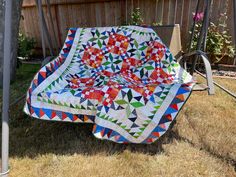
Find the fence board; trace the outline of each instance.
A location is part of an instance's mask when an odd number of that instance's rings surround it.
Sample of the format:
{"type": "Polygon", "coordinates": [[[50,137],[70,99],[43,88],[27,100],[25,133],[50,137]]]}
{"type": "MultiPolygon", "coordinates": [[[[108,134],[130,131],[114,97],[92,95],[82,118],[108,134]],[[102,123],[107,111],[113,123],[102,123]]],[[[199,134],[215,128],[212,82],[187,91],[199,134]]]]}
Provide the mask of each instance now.
{"type": "MultiPolygon", "coordinates": [[[[188,42],[189,31],[191,27],[192,19],[192,14],[195,10],[196,4],[196,0],[51,0],[51,8],[52,16],[58,39],[60,45],[62,45],[67,32],[67,28],[72,27],[85,27],[102,26],[123,25],[129,23],[131,14],[134,8],[140,7],[145,24],[152,24],[153,22],[157,22],[168,25],[175,23],[180,24],[182,36],[181,36],[183,44],[187,44],[188,42]]],[[[28,36],[35,38],[39,47],[41,44],[41,39],[39,29],[39,21],[37,9],[36,9],[34,0],[24,0],[23,4],[22,13],[24,20],[21,20],[21,31],[28,36]]],[[[211,19],[215,24],[218,21],[220,13],[224,11],[226,1],[222,0],[213,0],[212,7],[211,19]]],[[[234,26],[232,18],[228,18],[227,23],[230,30],[230,34],[233,35],[233,28],[234,26]]],[[[229,2],[228,15],[232,15],[232,0],[228,0],[229,2]]],[[[44,8],[47,23],[49,22],[48,13],[46,8],[45,1],[43,1],[44,8]]],[[[203,10],[203,0],[200,6],[200,12],[203,10]]],[[[52,37],[52,30],[50,30],[51,35],[52,37]]]]}
{"type": "Polygon", "coordinates": [[[163,9],[164,5],[164,0],[158,0],[157,11],[157,15],[156,13],[157,17],[158,20],[156,21],[159,23],[163,23],[163,11],[164,7],[163,9]]]}
{"type": "Polygon", "coordinates": [[[171,24],[175,24],[175,13],[176,7],[175,9],[176,3],[177,0],[170,0],[169,3],[169,13],[168,17],[169,15],[168,19],[169,17],[169,22],[167,23],[171,24]]]}
{"type": "Polygon", "coordinates": [[[162,18],[163,16],[163,25],[167,25],[169,20],[168,18],[169,16],[169,0],[164,0],[163,13],[162,18]]]}
{"type": "Polygon", "coordinates": [[[180,26],[182,26],[183,12],[182,7],[183,9],[183,0],[177,0],[177,4],[175,5],[177,5],[176,9],[176,13],[175,22],[176,24],[180,24],[180,26]]]}

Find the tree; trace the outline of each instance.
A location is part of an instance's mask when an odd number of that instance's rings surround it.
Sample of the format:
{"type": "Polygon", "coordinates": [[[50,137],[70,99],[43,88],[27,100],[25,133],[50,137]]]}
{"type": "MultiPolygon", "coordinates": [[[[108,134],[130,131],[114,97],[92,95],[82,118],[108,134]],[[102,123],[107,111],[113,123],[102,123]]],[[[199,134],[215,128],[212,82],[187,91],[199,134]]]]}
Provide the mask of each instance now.
{"type": "MultiPolygon", "coordinates": [[[[16,71],[17,57],[17,52],[18,44],[17,37],[18,39],[19,28],[21,13],[21,9],[23,0],[16,0],[18,1],[13,1],[13,8],[11,9],[15,9],[12,12],[12,48],[12,57],[10,58],[11,62],[11,80],[13,81],[15,78],[16,71]]],[[[5,0],[0,0],[0,86],[2,86],[3,67],[3,47],[4,31],[4,8],[5,10],[4,3],[5,5],[5,0]]]]}

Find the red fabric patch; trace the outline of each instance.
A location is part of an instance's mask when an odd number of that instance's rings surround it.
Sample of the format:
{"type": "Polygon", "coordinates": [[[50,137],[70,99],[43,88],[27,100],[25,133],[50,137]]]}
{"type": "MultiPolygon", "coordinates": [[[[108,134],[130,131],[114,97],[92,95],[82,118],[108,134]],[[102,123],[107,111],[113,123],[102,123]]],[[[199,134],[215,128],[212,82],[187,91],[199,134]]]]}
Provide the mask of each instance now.
{"type": "Polygon", "coordinates": [[[129,38],[125,36],[118,34],[111,34],[109,37],[109,39],[106,47],[107,47],[109,52],[114,53],[120,55],[124,53],[126,53],[127,47],[128,49],[129,42],[129,38]]]}
{"type": "Polygon", "coordinates": [[[147,50],[146,54],[146,58],[147,60],[160,61],[163,57],[165,54],[166,50],[165,46],[160,43],[156,41],[152,41],[154,42],[150,42],[150,44],[147,50]]]}
{"type": "Polygon", "coordinates": [[[82,62],[94,68],[96,68],[100,66],[102,62],[103,56],[102,50],[96,48],[89,46],[91,47],[87,47],[84,52],[82,59],[82,62]]]}

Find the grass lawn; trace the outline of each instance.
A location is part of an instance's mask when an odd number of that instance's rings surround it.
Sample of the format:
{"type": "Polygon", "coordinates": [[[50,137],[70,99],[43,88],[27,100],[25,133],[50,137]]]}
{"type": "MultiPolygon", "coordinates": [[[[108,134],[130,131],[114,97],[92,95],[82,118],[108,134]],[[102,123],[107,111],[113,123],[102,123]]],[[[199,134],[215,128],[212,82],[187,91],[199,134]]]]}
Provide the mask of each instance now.
{"type": "MultiPolygon", "coordinates": [[[[158,141],[150,145],[124,145],[96,139],[91,133],[92,125],[45,121],[30,118],[22,112],[23,103],[20,103],[12,109],[11,113],[10,130],[10,176],[23,177],[85,177],[89,176],[98,177],[133,177],[180,176],[215,176],[219,177],[228,176],[236,176],[235,168],[236,162],[236,100],[232,98],[217,88],[215,96],[208,96],[206,92],[194,92],[191,96],[179,115],[176,123],[173,129],[166,134],[158,141]]],[[[38,65],[24,65],[17,72],[18,81],[11,85],[11,101],[25,93],[34,74],[39,67],[38,65]]],[[[236,80],[224,79],[216,79],[223,84],[236,93],[236,80]]]]}

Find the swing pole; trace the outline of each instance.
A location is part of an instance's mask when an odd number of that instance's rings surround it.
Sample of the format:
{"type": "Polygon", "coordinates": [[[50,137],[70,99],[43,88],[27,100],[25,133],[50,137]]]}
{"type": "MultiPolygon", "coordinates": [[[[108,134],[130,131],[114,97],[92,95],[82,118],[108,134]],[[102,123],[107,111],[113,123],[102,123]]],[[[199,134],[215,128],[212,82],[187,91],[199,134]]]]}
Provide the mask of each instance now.
{"type": "MultiPolygon", "coordinates": [[[[204,6],[205,4],[204,17],[202,23],[201,29],[198,39],[197,43],[196,50],[201,50],[203,45],[204,44],[205,44],[207,32],[208,30],[209,16],[211,0],[205,0],[204,3],[205,1],[204,6]]],[[[192,67],[190,71],[190,74],[193,75],[193,73],[194,73],[197,61],[197,57],[196,56],[193,58],[192,67]]]]}
{"type": "MultiPolygon", "coordinates": [[[[192,43],[194,36],[196,24],[196,20],[193,20],[193,23],[191,29],[191,33],[190,40],[188,48],[188,53],[190,53],[192,47],[192,43]]],[[[199,8],[200,0],[197,1],[197,6],[195,12],[195,18],[197,14],[199,10],[199,8]]]]}
{"type": "Polygon", "coordinates": [[[208,32],[209,23],[210,19],[209,21],[210,16],[211,4],[211,0],[208,0],[207,3],[207,7],[205,8],[207,8],[206,12],[205,16],[206,14],[206,18],[204,22],[205,23],[204,28],[205,26],[203,41],[203,51],[206,52],[206,44],[208,32]]]}
{"type": "Polygon", "coordinates": [[[12,23],[12,0],[8,0],[6,1],[5,2],[5,7],[4,36],[4,52],[3,73],[3,95],[2,116],[2,167],[1,176],[6,177],[8,176],[9,168],[9,117],[9,100],[10,80],[10,71],[11,51],[11,40],[12,34],[11,36],[12,30],[11,29],[12,23]]]}

